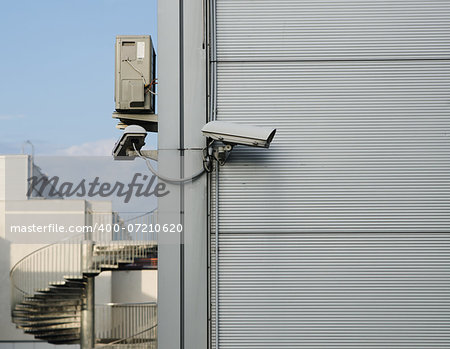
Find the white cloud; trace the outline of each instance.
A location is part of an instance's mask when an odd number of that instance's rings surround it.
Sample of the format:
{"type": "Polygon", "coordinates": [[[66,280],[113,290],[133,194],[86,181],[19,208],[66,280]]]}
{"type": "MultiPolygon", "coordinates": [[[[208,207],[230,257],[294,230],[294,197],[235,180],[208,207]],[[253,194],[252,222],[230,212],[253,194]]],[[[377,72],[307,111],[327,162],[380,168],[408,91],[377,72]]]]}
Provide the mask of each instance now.
{"type": "Polygon", "coordinates": [[[24,118],[24,115],[20,114],[5,114],[1,115],[0,113],[0,120],[13,120],[20,119],[24,118]]]}
{"type": "Polygon", "coordinates": [[[74,145],[65,149],[58,151],[58,155],[77,156],[110,156],[112,152],[113,147],[115,143],[115,139],[102,139],[104,140],[99,140],[91,142],[87,142],[79,145],[74,145]]]}

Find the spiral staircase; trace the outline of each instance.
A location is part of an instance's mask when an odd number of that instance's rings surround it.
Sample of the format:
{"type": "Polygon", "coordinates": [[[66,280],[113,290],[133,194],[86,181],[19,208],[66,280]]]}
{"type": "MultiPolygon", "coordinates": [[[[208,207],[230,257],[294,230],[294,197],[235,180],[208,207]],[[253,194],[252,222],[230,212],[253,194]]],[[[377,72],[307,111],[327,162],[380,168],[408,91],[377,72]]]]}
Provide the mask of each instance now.
{"type": "MultiPolygon", "coordinates": [[[[155,269],[157,252],[156,238],[154,233],[139,231],[129,231],[130,225],[133,229],[138,225],[123,220],[116,216],[110,214],[108,218],[111,229],[95,229],[38,249],[20,260],[11,270],[10,277],[12,290],[11,297],[12,320],[18,328],[40,340],[55,344],[81,344],[82,348],[97,347],[108,348],[156,348],[157,307],[155,303],[94,305],[94,278],[103,271],[149,269],[155,269]]],[[[139,217],[140,222],[147,221],[143,226],[149,226],[154,220],[154,212],[139,217]]]]}

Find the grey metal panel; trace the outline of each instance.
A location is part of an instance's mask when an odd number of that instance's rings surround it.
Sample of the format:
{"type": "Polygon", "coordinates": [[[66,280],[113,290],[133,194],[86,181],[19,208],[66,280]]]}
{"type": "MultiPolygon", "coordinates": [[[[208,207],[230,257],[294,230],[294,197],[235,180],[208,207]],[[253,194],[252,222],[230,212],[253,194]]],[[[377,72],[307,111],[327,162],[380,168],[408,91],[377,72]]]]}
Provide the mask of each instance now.
{"type": "Polygon", "coordinates": [[[244,60],[281,58],[286,59],[347,59],[450,58],[450,49],[448,42],[448,30],[450,23],[450,2],[446,0],[371,0],[314,0],[310,1],[292,0],[217,0],[217,24],[218,56],[219,60],[244,60]]]}
{"type": "Polygon", "coordinates": [[[269,150],[235,147],[227,164],[221,168],[220,193],[220,233],[303,232],[395,232],[446,232],[450,231],[450,64],[445,61],[424,61],[420,62],[357,62],[302,63],[298,62],[241,64],[233,63],[220,64],[218,70],[218,118],[222,120],[276,127],[277,133],[269,150]]]}
{"type": "Polygon", "coordinates": [[[220,348],[365,348],[448,348],[450,344],[450,258],[450,234],[343,234],[224,234],[220,236],[219,279],[220,348]]]}
{"type": "MultiPolygon", "coordinates": [[[[219,192],[219,337],[222,348],[450,348],[449,314],[450,308],[449,234],[450,230],[450,68],[449,1],[383,1],[217,0],[218,92],[218,120],[276,127],[278,131],[269,150],[235,147],[227,164],[221,168],[219,192]]],[[[212,272],[212,319],[215,319],[214,276],[212,272]]],[[[211,267],[214,272],[214,234],[213,230],[211,267]]],[[[211,193],[214,213],[214,176],[211,193]]],[[[213,320],[212,335],[214,345],[215,335],[213,320]]]]}

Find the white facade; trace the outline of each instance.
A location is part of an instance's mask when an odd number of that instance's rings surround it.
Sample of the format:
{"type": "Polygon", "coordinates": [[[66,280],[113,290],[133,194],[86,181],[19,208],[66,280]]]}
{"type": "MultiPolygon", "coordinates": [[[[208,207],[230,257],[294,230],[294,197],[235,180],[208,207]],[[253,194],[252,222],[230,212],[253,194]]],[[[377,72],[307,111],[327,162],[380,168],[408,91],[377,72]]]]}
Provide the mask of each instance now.
{"type": "MultiPolygon", "coordinates": [[[[31,168],[31,161],[29,155],[6,155],[0,157],[0,254],[1,258],[0,277],[0,348],[24,348],[29,349],[49,347],[53,345],[36,341],[33,336],[25,334],[11,322],[10,295],[10,284],[9,273],[12,267],[22,258],[40,248],[68,237],[78,235],[80,232],[72,232],[62,233],[48,230],[44,232],[14,231],[13,226],[25,227],[36,226],[47,227],[51,225],[63,227],[67,229],[71,226],[76,227],[90,226],[96,223],[111,223],[112,205],[111,201],[97,201],[50,199],[43,197],[34,197],[28,198],[27,193],[28,188],[27,183],[28,178],[33,175],[42,176],[39,168],[35,166],[32,173],[31,168]]],[[[156,279],[157,272],[152,270],[113,272],[109,271],[101,273],[96,279],[95,304],[153,302],[157,299],[156,290],[157,286],[156,279]]]]}
{"type": "MultiPolygon", "coordinates": [[[[37,342],[33,336],[26,335],[11,322],[10,295],[10,287],[9,273],[12,267],[21,259],[34,251],[51,243],[75,234],[64,234],[53,232],[30,233],[12,232],[11,227],[15,225],[28,227],[34,224],[43,226],[51,224],[82,226],[85,224],[86,208],[86,200],[48,200],[44,198],[29,199],[27,195],[28,189],[28,178],[33,175],[42,176],[38,168],[34,167],[34,172],[31,171],[32,163],[29,155],[1,155],[0,160],[0,228],[1,256],[2,260],[0,274],[1,280],[0,285],[1,289],[0,312],[0,329],[1,347],[8,348],[12,345],[27,348],[34,348],[35,344],[28,342],[37,342]]],[[[100,289],[104,289],[106,294],[110,294],[110,281],[108,280],[105,285],[99,284],[100,289]]],[[[111,203],[104,207],[111,211],[111,203]]],[[[40,345],[51,346],[44,343],[40,345]]]]}

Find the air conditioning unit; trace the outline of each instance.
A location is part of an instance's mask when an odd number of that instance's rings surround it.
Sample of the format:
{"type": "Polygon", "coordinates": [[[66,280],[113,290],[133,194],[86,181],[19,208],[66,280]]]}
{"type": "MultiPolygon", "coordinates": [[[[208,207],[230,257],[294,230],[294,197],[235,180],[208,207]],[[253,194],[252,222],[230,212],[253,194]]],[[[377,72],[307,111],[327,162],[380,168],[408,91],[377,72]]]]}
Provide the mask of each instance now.
{"type": "Polygon", "coordinates": [[[140,113],[153,114],[155,111],[155,90],[156,57],[151,38],[149,35],[133,36],[127,36],[121,35],[116,37],[115,82],[115,108],[118,113],[140,113]]]}

